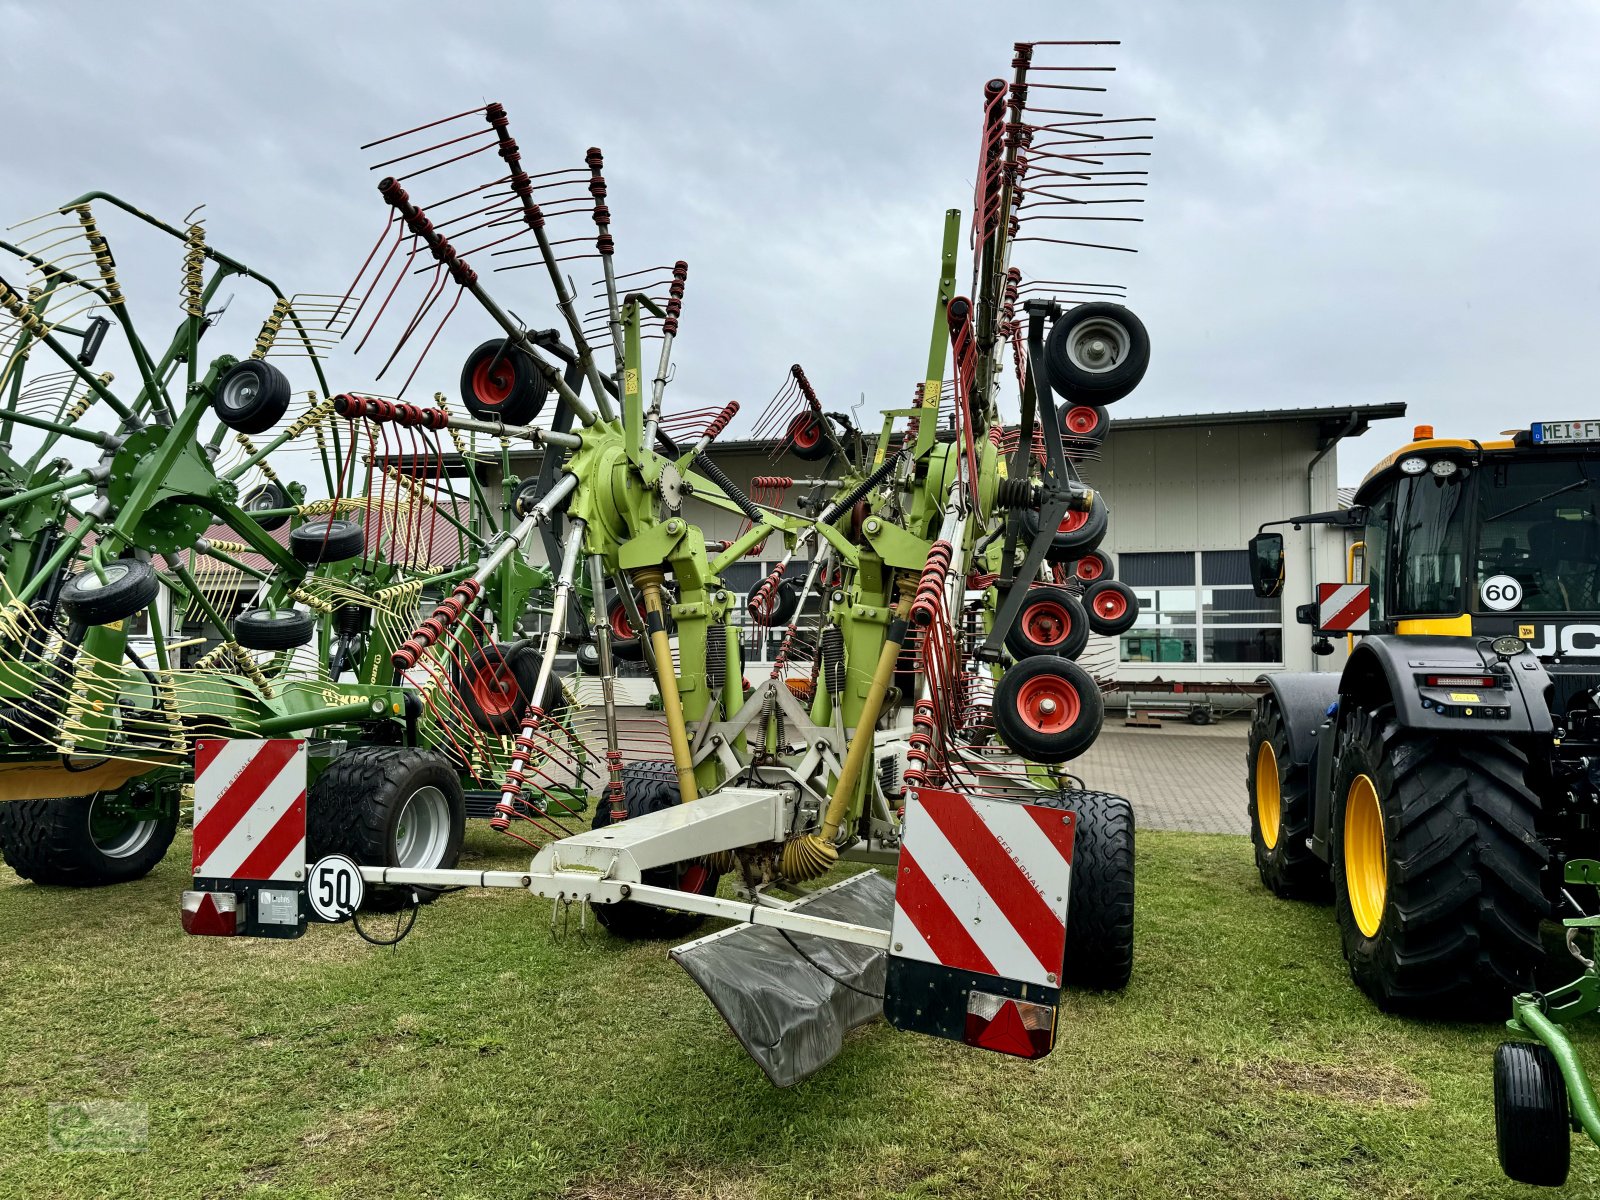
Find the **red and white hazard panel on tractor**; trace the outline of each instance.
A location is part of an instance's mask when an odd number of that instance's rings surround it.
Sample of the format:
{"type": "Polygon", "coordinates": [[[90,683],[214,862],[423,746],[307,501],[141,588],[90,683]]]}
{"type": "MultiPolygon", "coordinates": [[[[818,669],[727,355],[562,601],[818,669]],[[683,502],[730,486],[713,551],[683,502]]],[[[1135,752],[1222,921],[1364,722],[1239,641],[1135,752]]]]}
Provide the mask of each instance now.
{"type": "Polygon", "coordinates": [[[307,926],[302,902],[306,864],[306,753],[304,741],[293,739],[248,740],[199,739],[195,747],[193,890],[183,893],[183,926],[192,934],[299,937],[307,926]]]}
{"type": "Polygon", "coordinates": [[[1068,896],[1076,815],[1068,811],[1009,801],[977,799],[938,789],[920,789],[908,799],[897,873],[884,1006],[885,1017],[897,1028],[938,1036],[1025,1058],[1043,1057],[1053,1046],[1065,949],[1068,896]]]}
{"type": "Polygon", "coordinates": [[[1318,583],[1317,588],[1317,633],[1357,633],[1370,631],[1370,589],[1367,585],[1332,583],[1318,583]]]}

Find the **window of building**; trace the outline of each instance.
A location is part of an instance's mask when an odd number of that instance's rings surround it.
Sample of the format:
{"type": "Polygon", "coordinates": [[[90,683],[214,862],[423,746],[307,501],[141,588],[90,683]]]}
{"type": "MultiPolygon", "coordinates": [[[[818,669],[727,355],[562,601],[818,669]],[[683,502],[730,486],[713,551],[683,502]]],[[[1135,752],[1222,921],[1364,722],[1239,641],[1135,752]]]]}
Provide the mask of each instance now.
{"type": "Polygon", "coordinates": [[[1117,557],[1119,577],[1136,593],[1141,615],[1135,627],[1120,637],[1122,663],[1184,663],[1191,664],[1282,663],[1281,600],[1256,598],[1251,587],[1247,551],[1124,553],[1117,557]]]}

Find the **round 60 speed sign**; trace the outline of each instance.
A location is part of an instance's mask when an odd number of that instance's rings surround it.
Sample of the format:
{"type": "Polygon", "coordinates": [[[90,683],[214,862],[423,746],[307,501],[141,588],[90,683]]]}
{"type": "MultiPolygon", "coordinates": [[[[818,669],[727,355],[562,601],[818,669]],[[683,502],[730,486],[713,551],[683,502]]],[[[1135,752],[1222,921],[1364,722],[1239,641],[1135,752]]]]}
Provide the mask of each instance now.
{"type": "Polygon", "coordinates": [[[321,921],[335,923],[349,919],[360,906],[364,892],[364,882],[357,864],[347,856],[334,854],[320,859],[310,869],[307,880],[308,899],[314,915],[321,921]]]}
{"type": "Polygon", "coordinates": [[[1485,579],[1480,586],[1480,596],[1483,604],[1486,608],[1496,611],[1508,611],[1517,608],[1523,599],[1523,586],[1515,577],[1504,574],[1498,574],[1485,579]]]}

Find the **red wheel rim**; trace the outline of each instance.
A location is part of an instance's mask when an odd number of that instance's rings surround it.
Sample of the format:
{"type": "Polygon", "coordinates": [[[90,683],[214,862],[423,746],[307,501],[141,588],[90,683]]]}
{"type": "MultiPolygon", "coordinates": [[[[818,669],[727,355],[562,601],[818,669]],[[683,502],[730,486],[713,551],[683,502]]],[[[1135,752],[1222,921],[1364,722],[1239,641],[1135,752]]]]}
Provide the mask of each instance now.
{"type": "Polygon", "coordinates": [[[1028,680],[1020,687],[1016,702],[1018,715],[1030,729],[1043,734],[1059,734],[1071,728],[1077,721],[1081,712],[1081,702],[1076,688],[1064,678],[1051,675],[1041,675],[1028,680]]]}
{"type": "Polygon", "coordinates": [[[696,894],[702,893],[710,877],[710,870],[702,863],[691,863],[682,867],[679,876],[678,890],[696,894]]]}
{"type": "Polygon", "coordinates": [[[1070,409],[1066,415],[1065,423],[1068,432],[1081,436],[1093,433],[1099,425],[1099,415],[1094,408],[1083,406],[1077,406],[1070,409]]]}
{"type": "Polygon", "coordinates": [[[515,383],[515,373],[508,359],[502,355],[497,362],[494,354],[485,354],[475,366],[472,375],[472,386],[475,397],[482,404],[496,407],[505,403],[511,396],[515,383]]]}
{"type": "Polygon", "coordinates": [[[789,436],[792,443],[802,449],[813,449],[821,440],[820,422],[811,414],[803,413],[792,419],[789,429],[789,436]]]}
{"type": "Polygon", "coordinates": [[[1128,604],[1125,596],[1116,590],[1107,589],[1096,596],[1093,602],[1096,612],[1103,618],[1107,620],[1117,620],[1123,617],[1128,611],[1128,604]]]}
{"type": "Polygon", "coordinates": [[[518,697],[518,687],[516,677],[507,664],[502,661],[481,666],[475,673],[471,681],[471,690],[474,700],[485,715],[499,716],[512,712],[518,697]]]}
{"type": "Polygon", "coordinates": [[[1077,576],[1080,580],[1093,581],[1100,579],[1105,573],[1105,564],[1097,557],[1092,556],[1078,560],[1075,570],[1077,576]]]}
{"type": "Polygon", "coordinates": [[[1033,601],[1024,612],[1021,619],[1024,633],[1034,646],[1051,647],[1064,643],[1070,635],[1072,626],[1070,613],[1064,605],[1052,600],[1033,601]]]}
{"type": "Polygon", "coordinates": [[[614,636],[621,639],[631,639],[636,636],[627,616],[625,609],[619,603],[609,611],[610,628],[614,636]]]}
{"type": "Polygon", "coordinates": [[[1087,523],[1089,516],[1088,512],[1069,511],[1059,524],[1058,533],[1069,533],[1074,532],[1081,528],[1087,523]]]}

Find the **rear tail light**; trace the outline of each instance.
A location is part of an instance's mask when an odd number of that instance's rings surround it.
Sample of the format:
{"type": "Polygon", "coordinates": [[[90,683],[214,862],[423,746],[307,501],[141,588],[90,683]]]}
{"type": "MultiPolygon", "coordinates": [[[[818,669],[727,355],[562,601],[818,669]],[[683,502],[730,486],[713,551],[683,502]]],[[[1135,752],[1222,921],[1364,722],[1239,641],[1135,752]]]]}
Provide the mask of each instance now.
{"type": "Polygon", "coordinates": [[[1464,687],[1491,688],[1496,686],[1497,680],[1493,675],[1427,675],[1426,681],[1428,687],[1464,687]]]}
{"type": "Polygon", "coordinates": [[[238,899],[233,893],[190,890],[182,892],[182,924],[185,932],[194,935],[217,936],[235,936],[238,928],[238,899]]]}
{"type": "Polygon", "coordinates": [[[969,1045],[1023,1058],[1036,1059],[1048,1054],[1053,1044],[1056,1011],[1054,1007],[972,990],[968,996],[964,1041],[969,1045]]]}

